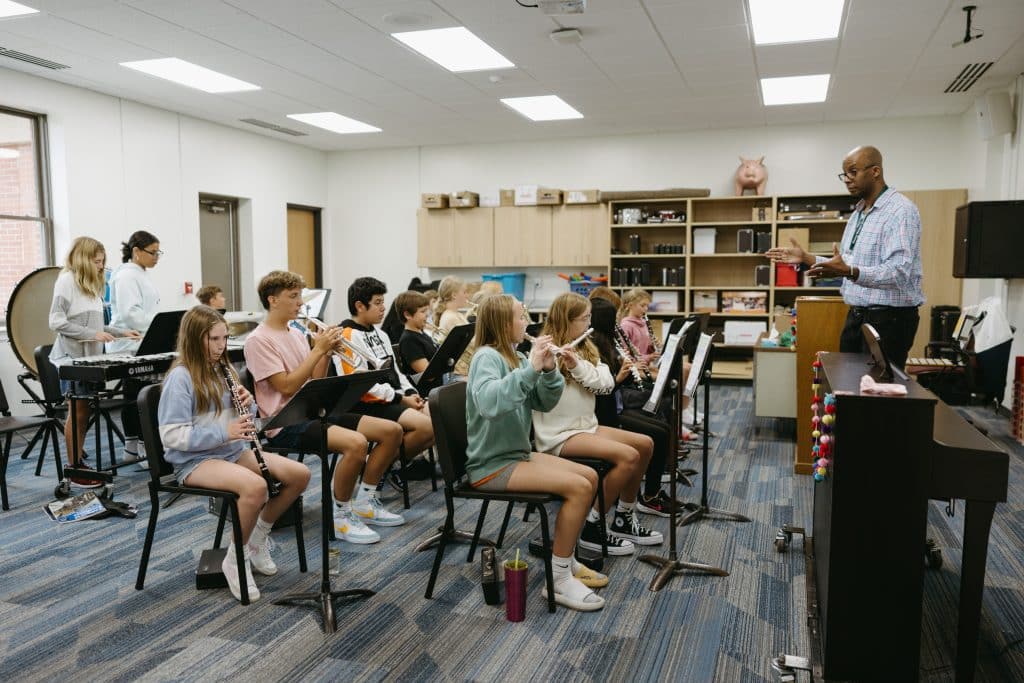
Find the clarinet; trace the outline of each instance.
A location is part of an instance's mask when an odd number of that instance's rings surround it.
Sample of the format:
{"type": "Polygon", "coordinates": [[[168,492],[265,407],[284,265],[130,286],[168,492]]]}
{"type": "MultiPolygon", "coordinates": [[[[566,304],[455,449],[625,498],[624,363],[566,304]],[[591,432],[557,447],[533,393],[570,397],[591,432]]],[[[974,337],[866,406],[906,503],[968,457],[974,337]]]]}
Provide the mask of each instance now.
{"type": "MultiPolygon", "coordinates": [[[[619,324],[616,324],[615,329],[615,333],[620,341],[624,343],[635,365],[639,360],[641,355],[619,324]]],[[[655,380],[646,366],[643,372],[646,379],[653,386],[655,380]]]]}
{"type": "Polygon", "coordinates": [[[654,353],[660,355],[661,349],[658,341],[656,337],[651,323],[646,313],[643,318],[647,328],[654,353]]]}
{"type": "MultiPolygon", "coordinates": [[[[266,464],[258,437],[254,433],[248,442],[259,466],[261,474],[266,482],[269,498],[279,496],[283,487],[282,483],[273,476],[266,464]]],[[[250,412],[241,402],[236,393],[237,385],[229,364],[221,362],[220,367],[232,398],[232,402],[238,416],[242,417],[250,412]]]]}
{"type": "MultiPolygon", "coordinates": [[[[631,362],[631,371],[635,385],[639,390],[644,391],[644,381],[641,373],[635,362],[631,362]]],[[[633,360],[621,343],[617,335],[613,336],[613,343],[616,350],[620,356],[624,361],[633,361],[633,360]]]]}

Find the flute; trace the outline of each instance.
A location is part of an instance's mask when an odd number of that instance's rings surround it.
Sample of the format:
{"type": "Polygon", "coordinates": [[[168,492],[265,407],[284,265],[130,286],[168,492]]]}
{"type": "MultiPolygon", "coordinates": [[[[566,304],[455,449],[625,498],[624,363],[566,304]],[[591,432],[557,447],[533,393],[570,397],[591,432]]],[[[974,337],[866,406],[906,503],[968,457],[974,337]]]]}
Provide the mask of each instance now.
{"type": "MultiPolygon", "coordinates": [[[[254,433],[250,436],[249,443],[250,447],[256,459],[262,475],[266,483],[269,498],[273,498],[279,495],[283,487],[282,483],[273,476],[266,464],[258,437],[254,433]]],[[[219,365],[231,396],[233,405],[238,416],[242,417],[252,413],[241,402],[236,392],[238,385],[234,377],[230,364],[220,361],[219,365]]]]}
{"type": "MultiPolygon", "coordinates": [[[[563,351],[572,349],[588,337],[595,331],[592,327],[586,330],[583,334],[568,344],[561,347],[550,344],[549,346],[552,350],[553,355],[560,357],[563,351]]],[[[528,334],[524,334],[524,338],[532,343],[536,342],[536,338],[528,334]]]]}
{"type": "MultiPolygon", "coordinates": [[[[338,346],[352,354],[351,363],[356,368],[365,365],[367,369],[376,369],[379,359],[356,346],[342,336],[337,339],[338,346]]],[[[315,318],[309,317],[306,320],[313,323],[321,332],[325,332],[332,328],[327,324],[315,318]]]]}

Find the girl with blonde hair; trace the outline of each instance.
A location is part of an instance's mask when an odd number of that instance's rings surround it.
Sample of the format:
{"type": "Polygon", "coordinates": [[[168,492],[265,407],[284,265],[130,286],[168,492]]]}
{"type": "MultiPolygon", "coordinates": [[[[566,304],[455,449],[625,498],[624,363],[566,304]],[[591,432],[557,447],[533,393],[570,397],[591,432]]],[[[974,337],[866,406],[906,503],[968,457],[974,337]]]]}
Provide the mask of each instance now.
{"type": "Polygon", "coordinates": [[[528,358],[515,350],[525,336],[526,322],[523,305],[510,295],[494,295],[484,299],[479,306],[475,335],[478,349],[471,362],[466,401],[468,443],[466,469],[471,485],[482,490],[553,493],[564,499],[556,519],[552,549],[555,601],[576,610],[593,611],[603,608],[604,600],[589,589],[607,584],[607,577],[581,564],[573,557],[576,540],[596,490],[597,477],[593,469],[544,453],[534,452],[529,439],[531,412],[541,414],[557,405],[566,382],[556,367],[549,336],[538,337],[528,358]]]}
{"type": "MultiPolygon", "coordinates": [[[[434,324],[443,334],[447,334],[452,328],[470,323],[467,317],[460,309],[465,308],[469,300],[467,284],[461,279],[454,276],[445,276],[438,287],[438,295],[439,299],[434,314],[434,324]]],[[[471,359],[476,349],[475,338],[466,348],[456,363],[451,377],[452,381],[464,380],[468,376],[471,359]]]]}

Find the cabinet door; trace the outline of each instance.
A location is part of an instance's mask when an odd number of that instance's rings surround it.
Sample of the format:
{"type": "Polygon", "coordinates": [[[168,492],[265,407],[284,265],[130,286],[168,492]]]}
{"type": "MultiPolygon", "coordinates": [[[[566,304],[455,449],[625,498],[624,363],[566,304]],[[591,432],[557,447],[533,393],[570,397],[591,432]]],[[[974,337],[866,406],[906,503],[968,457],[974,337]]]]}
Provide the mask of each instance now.
{"type": "Polygon", "coordinates": [[[453,235],[454,229],[452,209],[428,209],[420,208],[417,212],[417,265],[421,267],[434,267],[454,265],[453,250],[453,235]]]}
{"type": "Polygon", "coordinates": [[[610,247],[607,206],[599,204],[590,205],[565,205],[554,208],[552,223],[552,264],[558,266],[588,267],[599,266],[603,268],[607,266],[610,247]]]}
{"type": "Polygon", "coordinates": [[[467,208],[453,210],[453,265],[464,267],[489,267],[494,265],[494,208],[467,208]]]}
{"type": "Polygon", "coordinates": [[[494,266],[514,266],[518,267],[551,265],[552,223],[551,206],[538,206],[536,207],[501,207],[494,209],[494,266]]]}

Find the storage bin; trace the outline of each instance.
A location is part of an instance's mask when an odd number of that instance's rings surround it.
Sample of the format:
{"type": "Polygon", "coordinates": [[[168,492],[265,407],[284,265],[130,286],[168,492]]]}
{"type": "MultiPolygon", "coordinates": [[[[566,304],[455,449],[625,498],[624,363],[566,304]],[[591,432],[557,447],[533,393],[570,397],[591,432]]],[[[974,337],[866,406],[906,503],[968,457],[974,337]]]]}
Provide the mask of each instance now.
{"type": "Polygon", "coordinates": [[[601,284],[601,283],[590,281],[570,281],[569,284],[571,292],[580,294],[585,297],[589,298],[590,292],[601,284]]]}
{"type": "Polygon", "coordinates": [[[775,287],[796,287],[799,283],[798,266],[793,264],[781,263],[776,263],[776,274],[775,287]]]}
{"type": "Polygon", "coordinates": [[[516,297],[522,303],[525,299],[525,287],[526,273],[518,272],[520,273],[482,274],[482,281],[497,281],[501,283],[504,293],[510,294],[516,297]]]}

